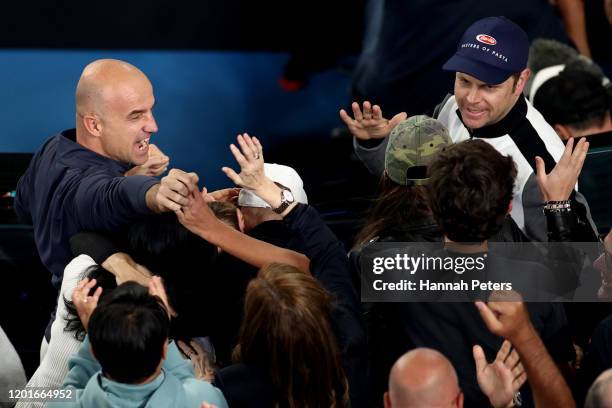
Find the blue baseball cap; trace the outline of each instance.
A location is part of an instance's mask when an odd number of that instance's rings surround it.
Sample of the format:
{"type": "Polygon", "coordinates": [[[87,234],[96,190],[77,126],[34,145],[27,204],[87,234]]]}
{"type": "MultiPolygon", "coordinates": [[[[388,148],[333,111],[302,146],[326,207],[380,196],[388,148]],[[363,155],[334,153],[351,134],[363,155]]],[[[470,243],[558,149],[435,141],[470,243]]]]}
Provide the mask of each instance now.
{"type": "Polygon", "coordinates": [[[529,42],[526,32],[515,23],[504,17],[487,17],[472,24],[465,32],[457,48],[457,52],[444,64],[443,69],[449,71],[461,72],[474,77],[488,84],[495,85],[503,82],[513,74],[521,71],[526,68],[529,51],[529,42]]]}

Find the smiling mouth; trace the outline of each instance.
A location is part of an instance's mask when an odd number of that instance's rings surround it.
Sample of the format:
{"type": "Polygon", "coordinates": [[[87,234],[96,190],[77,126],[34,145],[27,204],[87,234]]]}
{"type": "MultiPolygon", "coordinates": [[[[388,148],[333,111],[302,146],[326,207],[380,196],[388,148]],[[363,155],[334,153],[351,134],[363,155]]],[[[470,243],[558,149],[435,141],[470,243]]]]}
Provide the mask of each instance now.
{"type": "Polygon", "coordinates": [[[137,143],[137,147],[139,151],[145,151],[148,147],[150,139],[151,138],[146,138],[148,139],[144,139],[137,143]]]}
{"type": "Polygon", "coordinates": [[[480,116],[485,113],[485,110],[476,110],[468,108],[465,109],[466,113],[467,113],[472,116],[480,116]]]}

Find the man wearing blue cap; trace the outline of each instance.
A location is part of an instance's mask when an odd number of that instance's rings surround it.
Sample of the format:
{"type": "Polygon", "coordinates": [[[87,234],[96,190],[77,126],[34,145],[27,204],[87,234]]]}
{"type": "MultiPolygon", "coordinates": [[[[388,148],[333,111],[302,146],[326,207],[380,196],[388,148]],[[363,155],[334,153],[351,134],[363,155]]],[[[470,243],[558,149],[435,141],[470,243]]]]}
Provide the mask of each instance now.
{"type": "MultiPolygon", "coordinates": [[[[489,143],[504,155],[512,155],[518,170],[511,210],[512,218],[530,238],[540,241],[546,241],[546,219],[542,214],[543,200],[537,184],[535,166],[543,166],[549,173],[563,153],[564,146],[553,129],[521,93],[530,74],[527,64],[529,43],[526,33],[516,24],[504,17],[487,17],[476,22],[468,28],[459,42],[456,53],[444,64],[443,69],[456,72],[454,95],[448,95],[435,111],[433,115],[447,127],[454,143],[471,138],[480,138],[489,143]]],[[[384,168],[384,154],[389,134],[395,125],[406,117],[406,113],[399,113],[390,120],[383,118],[381,108],[366,101],[362,111],[357,103],[352,104],[354,120],[342,109],[339,114],[355,138],[354,145],[356,153],[372,173],[380,175],[384,168]]],[[[571,205],[586,218],[585,236],[581,240],[589,241],[597,239],[585,198],[577,193],[571,205]]]]}

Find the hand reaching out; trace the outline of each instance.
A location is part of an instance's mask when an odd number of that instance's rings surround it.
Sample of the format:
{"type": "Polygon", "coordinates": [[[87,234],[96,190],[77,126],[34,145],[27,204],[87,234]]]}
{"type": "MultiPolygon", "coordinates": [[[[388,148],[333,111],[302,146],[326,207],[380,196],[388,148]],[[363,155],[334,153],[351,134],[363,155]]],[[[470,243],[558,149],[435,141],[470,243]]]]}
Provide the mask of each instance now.
{"type": "Polygon", "coordinates": [[[170,305],[168,299],[164,286],[160,277],[158,276],[153,276],[148,285],[149,293],[152,296],[157,296],[161,300],[165,307],[168,313],[169,318],[176,317],[177,313],[174,310],[170,305]]]}
{"type": "Polygon", "coordinates": [[[169,163],[169,157],[164,154],[155,144],[149,144],[148,159],[143,165],[135,166],[124,175],[129,176],[136,175],[157,176],[163,174],[167,170],[169,163]]]}
{"type": "Polygon", "coordinates": [[[240,173],[238,174],[232,169],[228,167],[223,167],[222,170],[237,186],[253,190],[258,189],[265,181],[266,177],[264,171],[263,147],[256,137],[251,137],[246,133],[237,136],[237,141],[240,147],[240,150],[233,144],[230,145],[230,149],[240,167],[240,173]]]}
{"type": "Polygon", "coordinates": [[[190,173],[177,169],[172,169],[167,176],[163,177],[156,195],[156,200],[159,206],[175,212],[183,206],[188,204],[190,195],[194,190],[198,192],[198,177],[196,173],[190,173]]]}
{"type": "Polygon", "coordinates": [[[576,184],[585,160],[589,145],[585,138],[581,138],[574,149],[574,138],[570,138],[567,142],[564,152],[560,159],[550,173],[546,174],[544,160],[540,157],[536,155],[536,161],[537,181],[545,201],[561,201],[568,200],[576,184]]]}
{"type": "Polygon", "coordinates": [[[203,196],[207,202],[219,201],[223,202],[236,203],[238,199],[240,192],[240,188],[227,188],[225,189],[217,190],[213,192],[207,193],[205,188],[202,192],[203,196]]]}
{"type": "Polygon", "coordinates": [[[220,222],[216,217],[214,213],[210,208],[207,203],[209,200],[205,187],[200,193],[197,189],[193,191],[189,197],[187,205],[183,206],[179,210],[175,211],[180,223],[193,233],[204,238],[206,231],[216,223],[220,222]]]}
{"type": "Polygon", "coordinates": [[[87,330],[89,319],[97,306],[99,298],[103,289],[102,287],[98,287],[92,295],[89,295],[90,291],[97,284],[96,279],[90,280],[86,278],[78,283],[77,287],[74,290],[72,296],[72,301],[76,308],[79,317],[86,331],[87,330]]]}
{"type": "Polygon", "coordinates": [[[476,366],[476,370],[478,383],[481,390],[489,399],[492,406],[496,408],[500,407],[503,408],[510,406],[514,396],[525,382],[527,378],[525,371],[519,359],[518,353],[512,349],[510,342],[505,340],[500,348],[495,359],[492,363],[488,364],[483,349],[477,345],[473,347],[473,354],[476,366]]]}
{"type": "Polygon", "coordinates": [[[490,301],[486,303],[478,301],[475,303],[485,324],[492,333],[508,340],[515,346],[521,341],[525,340],[530,336],[537,335],[529,317],[529,315],[522,301],[507,301],[501,300],[499,301],[490,301]]]}
{"type": "Polygon", "coordinates": [[[382,139],[389,135],[395,126],[408,117],[404,111],[396,115],[390,120],[383,118],[381,108],[377,105],[372,106],[367,100],[363,104],[363,112],[357,102],[353,102],[351,106],[354,118],[351,118],[343,108],[339,113],[341,118],[348,127],[352,135],[358,139],[362,140],[377,139],[382,139]]]}

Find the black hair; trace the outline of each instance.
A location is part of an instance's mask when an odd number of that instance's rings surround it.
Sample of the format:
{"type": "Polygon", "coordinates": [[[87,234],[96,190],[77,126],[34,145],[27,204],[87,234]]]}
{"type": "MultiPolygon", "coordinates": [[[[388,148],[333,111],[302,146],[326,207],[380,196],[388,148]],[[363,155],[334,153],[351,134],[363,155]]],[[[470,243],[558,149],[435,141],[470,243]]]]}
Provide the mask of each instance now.
{"type": "Polygon", "coordinates": [[[201,295],[207,289],[217,256],[216,247],[188,230],[180,223],[174,213],[166,213],[143,218],[128,228],[127,233],[129,252],[135,262],[145,266],[155,275],[162,276],[170,305],[179,315],[172,321],[172,336],[184,338],[202,336],[207,334],[202,323],[201,309],[205,306],[201,295]]]}
{"type": "Polygon", "coordinates": [[[167,311],[158,298],[150,295],[147,288],[133,281],[129,281],[118,286],[104,302],[100,302],[90,317],[88,328],[89,339],[94,354],[101,366],[103,374],[114,381],[129,384],[135,384],[143,381],[154,373],[162,358],[164,345],[167,341],[169,330],[169,320],[167,311]]]}
{"type": "Polygon", "coordinates": [[[513,187],[517,172],[513,159],[509,156],[504,156],[483,140],[468,140],[451,146],[439,154],[430,166],[429,193],[431,210],[443,233],[450,239],[456,242],[483,242],[499,231],[503,223],[513,196],[513,187]]]}
{"type": "MultiPolygon", "coordinates": [[[[90,290],[89,295],[93,295],[99,286],[103,288],[100,298],[101,302],[117,287],[115,275],[99,265],[95,264],[87,268],[79,279],[79,281],[85,278],[96,279],[96,285],[90,290]]],[[[65,297],[62,298],[67,311],[67,315],[64,319],[66,323],[64,330],[66,332],[73,332],[75,339],[82,342],[85,338],[86,332],[79,317],[75,306],[73,302],[65,297]]]]}
{"type": "Polygon", "coordinates": [[[548,80],[539,88],[534,97],[533,104],[550,124],[559,124],[572,127],[577,130],[583,130],[594,126],[599,127],[603,125],[606,113],[612,108],[612,93],[610,88],[605,87],[602,83],[602,77],[577,65],[567,65],[559,75],[548,80]]]}
{"type": "Polygon", "coordinates": [[[153,274],[161,276],[164,280],[170,305],[180,314],[184,306],[184,299],[181,295],[182,291],[192,292],[196,289],[202,291],[203,287],[194,287],[201,283],[206,270],[212,268],[217,255],[216,247],[191,232],[180,224],[175,214],[171,213],[165,213],[144,218],[139,222],[132,225],[127,232],[130,254],[136,262],[147,267],[153,274]]]}

